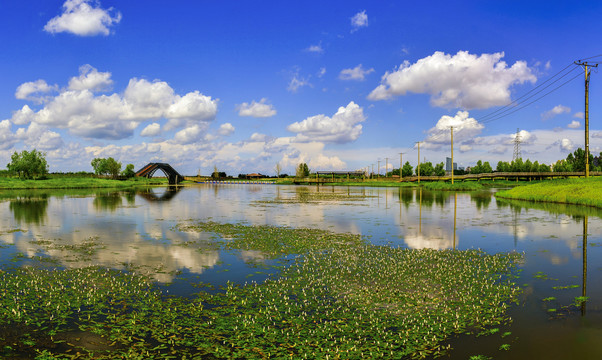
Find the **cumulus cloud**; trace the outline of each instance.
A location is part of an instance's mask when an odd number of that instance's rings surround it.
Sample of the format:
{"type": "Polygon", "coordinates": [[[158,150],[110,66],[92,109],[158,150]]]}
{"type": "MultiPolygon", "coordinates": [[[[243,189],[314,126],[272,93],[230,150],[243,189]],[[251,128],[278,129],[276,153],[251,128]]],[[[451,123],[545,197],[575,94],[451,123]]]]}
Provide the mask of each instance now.
{"type": "Polygon", "coordinates": [[[575,118],[584,119],[584,113],[582,112],[577,112],[572,116],[575,118]]]}
{"type": "Polygon", "coordinates": [[[156,123],[153,123],[148,125],[141,131],[140,135],[144,137],[150,137],[157,136],[160,132],[160,124],[156,123]]]}
{"type": "Polygon", "coordinates": [[[31,96],[35,94],[46,93],[59,89],[57,85],[48,85],[45,80],[40,79],[33,82],[27,82],[22,84],[18,86],[15,93],[15,97],[18,99],[29,100],[39,102],[41,102],[44,98],[37,96],[31,96]]]}
{"type": "Polygon", "coordinates": [[[571,108],[562,105],[558,105],[553,108],[541,114],[542,120],[547,120],[564,113],[569,113],[571,112],[571,108]]]}
{"type": "Polygon", "coordinates": [[[43,151],[57,149],[63,146],[64,142],[59,134],[53,131],[48,130],[47,127],[32,122],[27,128],[18,128],[15,137],[20,140],[31,146],[43,151]]]}
{"type": "Polygon", "coordinates": [[[368,99],[373,100],[385,100],[401,95],[405,95],[409,92],[431,95],[431,105],[441,107],[459,107],[467,109],[484,108],[508,104],[511,100],[509,88],[513,85],[536,81],[536,77],[524,61],[518,61],[510,67],[502,60],[504,53],[484,54],[479,56],[470,54],[466,51],[460,51],[454,56],[437,51],[432,55],[419,60],[413,64],[406,60],[397,70],[385,73],[381,80],[381,84],[369,94],[368,99]]]}
{"type": "Polygon", "coordinates": [[[267,98],[262,98],[259,102],[253,101],[250,103],[244,102],[236,107],[239,112],[239,116],[262,118],[270,117],[276,115],[276,111],[272,105],[267,103],[267,98]]]}
{"type": "Polygon", "coordinates": [[[69,88],[63,90],[57,95],[47,100],[44,107],[35,113],[28,105],[13,113],[12,121],[16,124],[25,124],[33,121],[42,125],[68,129],[70,133],[87,138],[106,139],[121,139],[131,136],[140,123],[150,120],[157,120],[163,118],[176,122],[171,128],[191,126],[195,123],[209,121],[215,118],[217,111],[217,100],[196,91],[181,95],[175,94],[174,90],[165,82],[158,81],[150,82],[148,80],[132,78],[122,96],[118,93],[97,95],[91,91],[106,88],[110,83],[110,73],[101,73],[92,67],[84,66],[80,71],[80,77],[71,79],[69,88]]]}
{"type": "Polygon", "coordinates": [[[428,135],[425,142],[432,144],[449,144],[451,140],[451,128],[453,125],[454,136],[454,140],[458,142],[469,139],[473,139],[476,135],[480,134],[484,126],[473,118],[469,117],[469,113],[466,111],[458,111],[455,116],[452,117],[447,115],[442,116],[434,127],[428,130],[428,135]]]}
{"type": "Polygon", "coordinates": [[[360,64],[354,68],[350,69],[344,69],[340,72],[339,77],[339,79],[344,80],[354,80],[361,81],[365,80],[365,76],[375,71],[374,70],[373,68],[368,69],[364,69],[362,65],[363,64],[360,64]]]}
{"type": "Polygon", "coordinates": [[[185,128],[177,132],[174,136],[174,141],[179,144],[189,144],[200,140],[206,128],[197,124],[198,125],[193,125],[185,128]]]}
{"type": "Polygon", "coordinates": [[[8,120],[2,120],[0,123],[0,150],[6,150],[11,148],[14,144],[18,142],[18,139],[14,135],[11,130],[11,122],[8,120]]]}
{"type": "Polygon", "coordinates": [[[102,9],[99,2],[94,0],[67,0],[63,5],[63,13],[51,19],[44,27],[44,31],[54,34],[64,32],[70,33],[81,36],[109,35],[111,27],[119,23],[121,19],[121,13],[112,8],[102,9]]]}
{"type": "Polygon", "coordinates": [[[287,130],[297,133],[296,140],[302,142],[318,141],[323,142],[344,143],[356,140],[362,132],[362,126],[360,123],[366,119],[360,106],[351,101],[346,107],[339,107],[338,111],[331,117],[326,116],[322,114],[309,117],[302,121],[291,124],[287,127],[287,130]]]}
{"type": "Polygon", "coordinates": [[[225,123],[221,125],[220,126],[218,130],[218,134],[222,136],[227,136],[235,132],[235,128],[232,124],[228,123],[225,123]]]}
{"type": "Polygon", "coordinates": [[[573,150],[574,146],[573,142],[570,139],[564,138],[559,142],[560,150],[566,152],[570,152],[573,150]]]}
{"type": "Polygon", "coordinates": [[[99,91],[110,90],[113,83],[110,72],[100,72],[89,64],[79,67],[80,77],[73,77],[69,80],[69,84],[68,86],[69,90],[82,90],[99,91]]]}
{"type": "Polygon", "coordinates": [[[368,17],[365,10],[364,11],[356,13],[352,18],[351,16],[351,23],[352,29],[351,31],[352,33],[358,30],[363,27],[367,27],[368,25],[368,17]]]}
{"type": "Polygon", "coordinates": [[[574,120],[569,124],[567,126],[568,128],[575,129],[579,128],[581,125],[580,121],[574,120]]]}

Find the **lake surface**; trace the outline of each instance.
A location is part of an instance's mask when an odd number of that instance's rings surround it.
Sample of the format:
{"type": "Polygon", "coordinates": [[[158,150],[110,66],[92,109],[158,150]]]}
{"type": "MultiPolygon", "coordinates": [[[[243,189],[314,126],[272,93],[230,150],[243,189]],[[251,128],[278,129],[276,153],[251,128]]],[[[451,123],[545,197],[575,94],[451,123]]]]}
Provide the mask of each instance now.
{"type": "Polygon", "coordinates": [[[118,269],[134,267],[152,275],[169,293],[188,296],[197,291],[190,283],[200,281],[218,286],[230,281],[242,283],[252,280],[260,282],[269,276],[270,270],[258,271],[257,263],[272,264],[262,253],[255,251],[225,251],[214,246],[211,234],[179,231],[175,226],[200,221],[317,228],[364,235],[371,243],[411,248],[456,249],[482,249],[489,253],[514,251],[524,253],[521,276],[518,281],[523,287],[520,303],[509,310],[514,323],[500,329],[500,334],[477,338],[465,336],[452,340],[451,359],[468,359],[471,355],[484,354],[499,359],[602,359],[602,211],[594,208],[497,200],[493,196],[494,190],[461,193],[428,191],[408,188],[314,187],[241,184],[223,185],[202,184],[198,186],[125,191],[91,190],[25,191],[0,192],[0,268],[17,264],[26,265],[42,258],[49,266],[70,268],[97,265],[118,269]],[[84,259],[76,253],[87,246],[94,247],[93,255],[84,259]],[[579,296],[588,296],[588,301],[581,305],[571,305],[579,296]],[[510,350],[499,350],[500,346],[508,344],[510,350]]]}

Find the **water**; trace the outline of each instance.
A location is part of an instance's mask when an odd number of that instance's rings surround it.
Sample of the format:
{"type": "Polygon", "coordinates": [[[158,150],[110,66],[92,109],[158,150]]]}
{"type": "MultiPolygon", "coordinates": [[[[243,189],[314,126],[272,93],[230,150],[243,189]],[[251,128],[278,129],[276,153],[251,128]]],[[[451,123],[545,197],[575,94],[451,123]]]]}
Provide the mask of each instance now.
{"type": "Polygon", "coordinates": [[[81,190],[0,192],[0,267],[30,264],[34,255],[52,267],[79,267],[94,264],[118,269],[137,268],[151,275],[171,293],[188,296],[197,290],[190,284],[197,282],[211,283],[218,288],[228,282],[263,281],[271,272],[261,267],[275,263],[256,251],[225,251],[215,247],[210,234],[178,231],[175,225],[203,221],[318,228],[364,235],[372,243],[412,248],[459,249],[478,248],[490,253],[516,251],[526,254],[519,283],[525,288],[519,304],[511,308],[512,324],[501,328],[499,334],[477,338],[465,336],[452,340],[451,358],[466,359],[473,355],[481,354],[501,359],[602,359],[602,223],[600,210],[584,207],[497,200],[492,196],[494,190],[467,193],[431,192],[416,189],[339,187],[307,187],[260,185],[201,185],[185,188],[156,188],[140,191],[81,190]],[[579,296],[590,297],[584,306],[568,306],[579,296]],[[81,251],[87,245],[95,249],[92,255],[81,257],[81,251]],[[508,344],[510,350],[498,350],[508,344]],[[543,301],[551,296],[557,300],[543,301]]]}

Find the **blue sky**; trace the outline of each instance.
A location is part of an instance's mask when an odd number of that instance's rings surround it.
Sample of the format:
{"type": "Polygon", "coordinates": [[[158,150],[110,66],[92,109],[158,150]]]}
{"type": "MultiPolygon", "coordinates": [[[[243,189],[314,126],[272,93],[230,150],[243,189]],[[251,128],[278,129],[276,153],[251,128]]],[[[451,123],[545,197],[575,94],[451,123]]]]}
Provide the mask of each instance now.
{"type": "MultiPolygon", "coordinates": [[[[460,166],[470,166],[480,159],[496,164],[498,160],[512,161],[515,132],[520,128],[522,157],[551,164],[584,144],[584,71],[572,63],[577,59],[601,60],[602,49],[596,36],[601,33],[602,2],[514,1],[434,1],[427,4],[409,1],[286,1],[155,1],[32,0],[0,2],[1,45],[0,60],[0,168],[4,168],[13,152],[35,148],[46,152],[51,171],[91,171],[90,161],[96,157],[114,157],[124,164],[133,163],[137,169],[152,161],[168,162],[184,174],[210,174],[215,167],[232,175],[254,172],[274,175],[277,162],[290,174],[298,163],[307,162],[312,170],[360,169],[388,161],[390,167],[399,167],[399,153],[414,166],[417,162],[416,142],[420,141],[420,157],[436,164],[450,155],[449,126],[454,126],[454,158],[460,166]],[[486,116],[517,99],[521,102],[502,117],[486,116]],[[533,93],[566,73],[565,77],[526,102],[521,95],[533,93]],[[575,78],[542,99],[537,98],[571,79],[575,78]],[[533,100],[533,104],[513,112],[533,100]]],[[[602,151],[601,76],[594,70],[590,81],[590,149],[595,155],[602,151]]]]}

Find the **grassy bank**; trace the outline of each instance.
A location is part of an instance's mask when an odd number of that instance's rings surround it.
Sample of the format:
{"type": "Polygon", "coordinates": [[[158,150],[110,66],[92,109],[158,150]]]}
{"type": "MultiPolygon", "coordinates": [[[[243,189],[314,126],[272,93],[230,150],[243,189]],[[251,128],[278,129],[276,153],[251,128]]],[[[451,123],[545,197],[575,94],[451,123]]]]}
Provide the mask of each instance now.
{"type": "Polygon", "coordinates": [[[452,185],[451,182],[425,182],[421,184],[423,188],[428,190],[445,191],[472,191],[479,190],[483,189],[483,185],[479,182],[475,182],[469,181],[471,182],[456,182],[452,185]]]}
{"type": "Polygon", "coordinates": [[[33,189],[66,189],[89,188],[123,188],[146,185],[163,185],[167,184],[167,179],[163,178],[153,178],[149,179],[143,178],[134,178],[126,180],[119,180],[85,177],[49,177],[48,179],[38,180],[22,179],[16,178],[0,177],[0,190],[33,189]]]}
{"type": "MultiPolygon", "coordinates": [[[[180,230],[213,234],[216,245],[231,251],[255,250],[275,259],[290,254],[304,254],[279,267],[280,271],[262,283],[230,284],[217,293],[203,291],[204,284],[194,284],[199,291],[191,297],[170,296],[143,274],[110,270],[94,267],[79,269],[5,268],[0,273],[0,357],[55,359],[77,355],[78,359],[156,358],[262,359],[267,358],[323,359],[328,358],[422,358],[444,354],[448,346],[447,340],[459,334],[485,335],[498,333],[497,327],[509,321],[505,310],[521,291],[514,281],[517,263],[522,259],[518,254],[490,255],[477,250],[457,251],[416,250],[370,245],[359,235],[334,233],[324,230],[200,222],[179,225],[180,230]]],[[[97,247],[81,248],[81,256],[89,256],[97,247]]]]}
{"type": "Polygon", "coordinates": [[[494,196],[501,198],[523,200],[541,202],[548,202],[602,207],[602,178],[597,177],[595,178],[589,178],[543,181],[538,183],[514,187],[515,188],[498,192],[494,196]]]}

